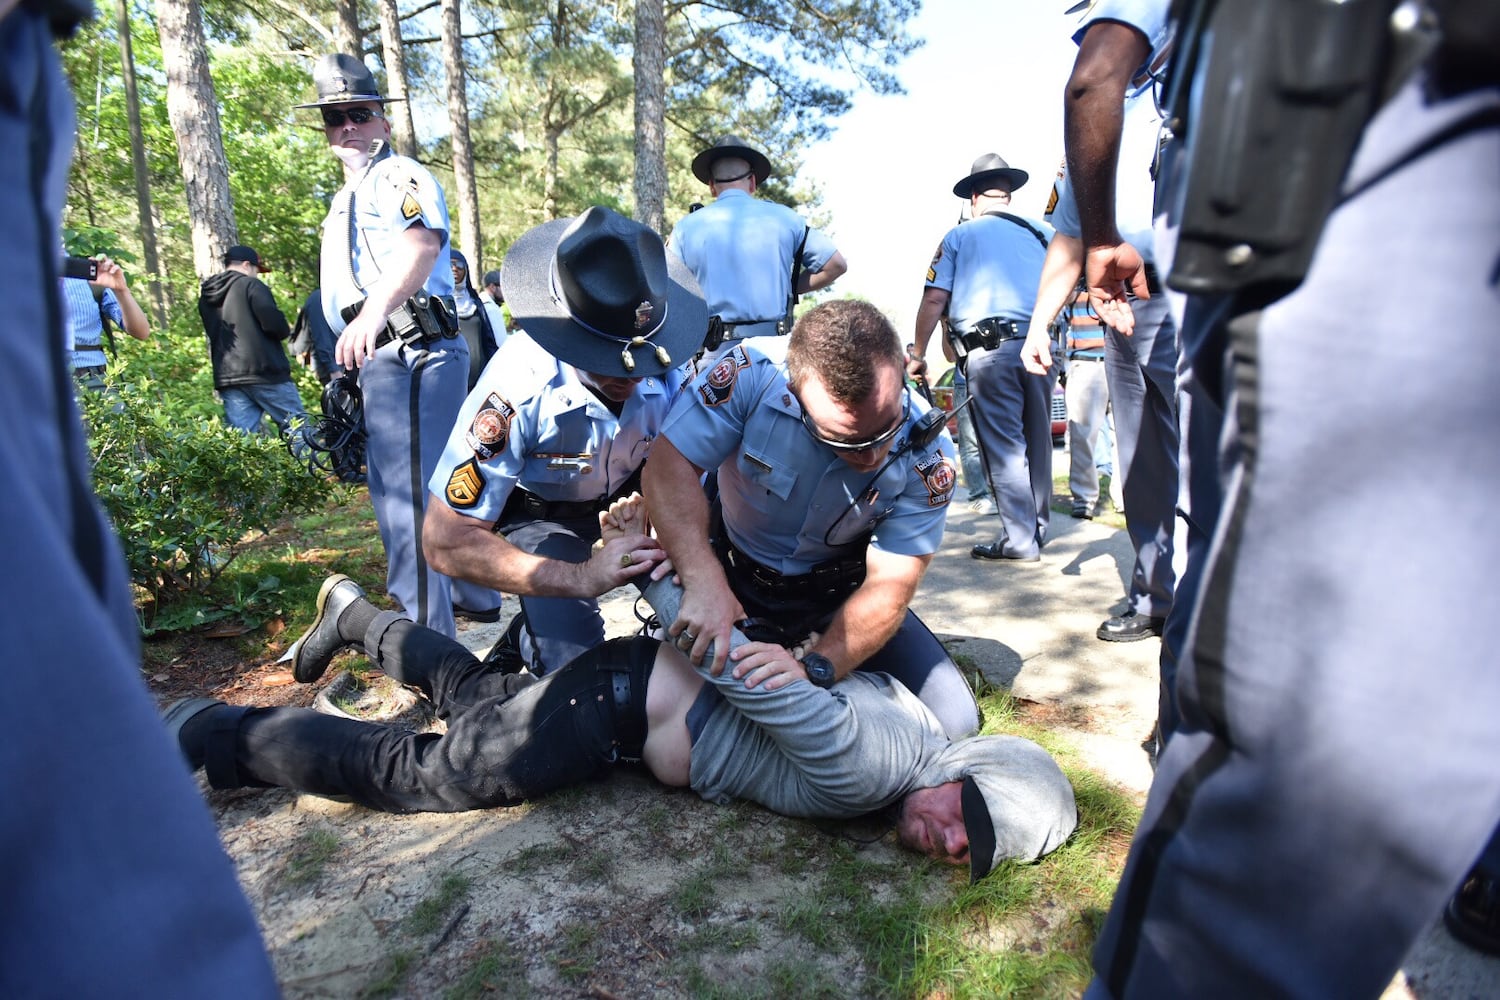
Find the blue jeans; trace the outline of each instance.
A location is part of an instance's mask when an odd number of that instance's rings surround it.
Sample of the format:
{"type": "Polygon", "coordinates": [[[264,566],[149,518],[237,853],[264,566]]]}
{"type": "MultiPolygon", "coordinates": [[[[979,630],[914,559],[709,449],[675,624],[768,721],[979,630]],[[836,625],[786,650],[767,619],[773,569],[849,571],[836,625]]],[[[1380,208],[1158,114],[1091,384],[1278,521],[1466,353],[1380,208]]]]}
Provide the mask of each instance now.
{"type": "Polygon", "coordinates": [[[295,452],[302,452],[302,431],[294,429],[309,422],[299,393],[292,381],[274,383],[244,385],[220,389],[219,394],[229,426],[246,433],[259,433],[262,429],[263,417],[269,417],[289,441],[296,432],[297,438],[292,447],[295,452]]]}

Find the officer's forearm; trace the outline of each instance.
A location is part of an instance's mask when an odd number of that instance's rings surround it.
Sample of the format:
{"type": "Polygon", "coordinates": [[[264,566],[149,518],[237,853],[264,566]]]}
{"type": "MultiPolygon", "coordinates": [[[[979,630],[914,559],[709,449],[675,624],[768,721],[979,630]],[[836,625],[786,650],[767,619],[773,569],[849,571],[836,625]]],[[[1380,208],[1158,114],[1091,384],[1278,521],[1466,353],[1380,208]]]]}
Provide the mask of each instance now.
{"type": "Polygon", "coordinates": [[[836,251],[832,257],[826,262],[823,268],[816,272],[803,272],[799,280],[799,287],[796,292],[801,293],[820,290],[829,286],[847,271],[847,262],[841,253],[836,251]]]}
{"type": "Polygon", "coordinates": [[[949,294],[937,288],[927,288],[924,292],[916,317],[913,341],[917,357],[924,358],[933,332],[949,300],[949,294]]]}
{"type": "Polygon", "coordinates": [[[706,579],[722,578],[722,569],[708,542],[709,507],[700,482],[701,470],[683,456],[666,436],[661,436],[653,443],[651,453],[642,471],[642,492],[645,497],[652,525],[675,570],[687,588],[706,579]]]}
{"type": "Polygon", "coordinates": [[[534,555],[526,552],[494,532],[492,523],[456,513],[438,496],[430,496],[423,526],[423,550],[431,567],[447,576],[514,595],[560,597],[595,597],[588,590],[583,565],[534,555]]]}
{"type": "Polygon", "coordinates": [[[842,678],[886,645],[900,627],[931,557],[896,556],[871,549],[867,555],[867,574],[865,582],[845,601],[813,648],[832,662],[838,677],[842,678]]]}
{"type": "Polygon", "coordinates": [[[1051,321],[1072,299],[1083,265],[1084,254],[1082,240],[1056,232],[1049,243],[1039,282],[1037,298],[1030,323],[1029,333],[1044,332],[1051,321]]]}
{"type": "Polygon", "coordinates": [[[1067,166],[1080,218],[1083,241],[1086,247],[1110,245],[1119,241],[1115,213],[1115,178],[1123,120],[1124,91],[1136,69],[1144,63],[1151,49],[1148,40],[1135,28],[1118,21],[1102,21],[1091,25],[1080,43],[1080,49],[1065,90],[1065,143],[1067,166]]]}
{"type": "Polygon", "coordinates": [[[402,232],[397,238],[402,250],[393,256],[377,284],[371,287],[365,301],[365,309],[375,309],[379,315],[387,315],[424,287],[432,273],[442,247],[442,234],[416,223],[402,232]]]}

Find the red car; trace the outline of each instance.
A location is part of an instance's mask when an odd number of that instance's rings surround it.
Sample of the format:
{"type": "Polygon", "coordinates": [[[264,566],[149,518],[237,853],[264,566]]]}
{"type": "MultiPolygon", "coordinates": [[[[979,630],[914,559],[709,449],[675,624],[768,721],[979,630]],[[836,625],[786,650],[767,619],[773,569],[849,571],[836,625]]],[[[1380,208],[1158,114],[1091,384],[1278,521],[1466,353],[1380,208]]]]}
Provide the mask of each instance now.
{"type": "MultiPolygon", "coordinates": [[[[1064,388],[1059,384],[1054,383],[1051,405],[1051,432],[1054,444],[1061,444],[1067,433],[1067,414],[1064,388]]],[[[940,406],[951,413],[953,406],[953,382],[956,369],[950,366],[931,388],[934,404],[940,406]]],[[[947,425],[949,432],[956,438],[957,434],[956,419],[950,416],[947,425]]]]}

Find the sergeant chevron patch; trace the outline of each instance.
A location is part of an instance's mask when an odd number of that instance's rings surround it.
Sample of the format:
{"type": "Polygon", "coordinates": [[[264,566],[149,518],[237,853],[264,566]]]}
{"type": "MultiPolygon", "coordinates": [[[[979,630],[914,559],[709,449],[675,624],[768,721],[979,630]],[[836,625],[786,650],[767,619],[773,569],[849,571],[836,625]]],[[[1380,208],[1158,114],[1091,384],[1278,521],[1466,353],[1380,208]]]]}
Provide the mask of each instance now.
{"type": "Polygon", "coordinates": [[[476,459],[471,458],[454,469],[446,486],[445,493],[447,499],[455,508],[470,509],[477,505],[485,488],[485,481],[479,469],[476,459]]]}

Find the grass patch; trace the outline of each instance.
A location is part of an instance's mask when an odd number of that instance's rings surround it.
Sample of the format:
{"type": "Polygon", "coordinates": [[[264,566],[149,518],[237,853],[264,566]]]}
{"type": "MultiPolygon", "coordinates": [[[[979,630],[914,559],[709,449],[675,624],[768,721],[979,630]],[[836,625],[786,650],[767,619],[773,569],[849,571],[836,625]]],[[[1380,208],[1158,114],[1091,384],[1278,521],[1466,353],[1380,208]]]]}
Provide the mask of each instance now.
{"type": "Polygon", "coordinates": [[[378,970],[377,977],[360,990],[359,996],[365,1000],[377,1000],[397,995],[404,983],[406,978],[416,963],[416,953],[408,950],[399,950],[386,957],[378,970]]]}
{"type": "Polygon", "coordinates": [[[456,873],[449,873],[443,877],[434,893],[420,901],[406,918],[405,925],[410,932],[417,935],[427,935],[438,931],[454,907],[468,895],[471,883],[469,877],[456,873]]]}
{"type": "Polygon", "coordinates": [[[493,939],[484,943],[475,961],[444,995],[447,1000],[475,1000],[480,997],[496,995],[511,998],[531,997],[532,992],[525,976],[525,963],[523,955],[510,943],[493,939]]]}
{"type": "Polygon", "coordinates": [[[338,853],[341,843],[336,833],[324,828],[314,828],[305,832],[298,838],[288,856],[283,878],[288,886],[299,886],[309,884],[320,878],[327,863],[338,853]]]}
{"type": "Polygon", "coordinates": [[[585,978],[593,972],[597,963],[598,930],[593,924],[579,922],[564,928],[557,958],[553,961],[555,968],[564,979],[575,981],[585,978]]]}
{"type": "Polygon", "coordinates": [[[571,846],[565,843],[540,843],[527,846],[516,852],[507,864],[506,869],[510,874],[533,874],[545,868],[562,863],[572,857],[575,852],[571,846]]]}

